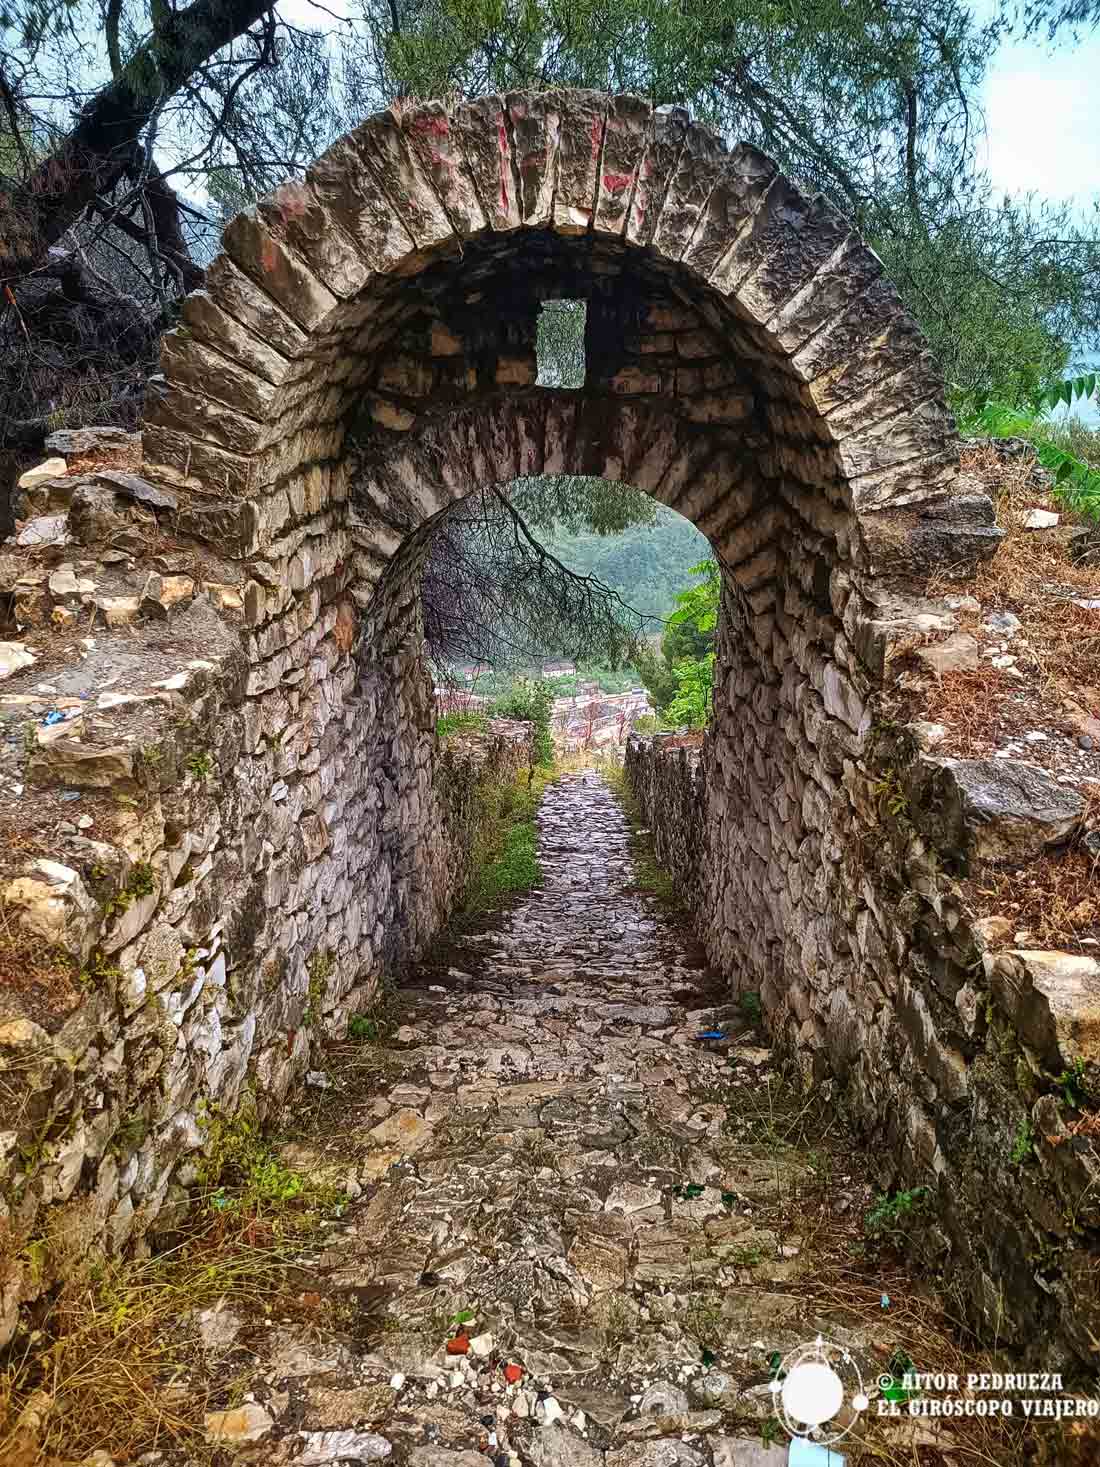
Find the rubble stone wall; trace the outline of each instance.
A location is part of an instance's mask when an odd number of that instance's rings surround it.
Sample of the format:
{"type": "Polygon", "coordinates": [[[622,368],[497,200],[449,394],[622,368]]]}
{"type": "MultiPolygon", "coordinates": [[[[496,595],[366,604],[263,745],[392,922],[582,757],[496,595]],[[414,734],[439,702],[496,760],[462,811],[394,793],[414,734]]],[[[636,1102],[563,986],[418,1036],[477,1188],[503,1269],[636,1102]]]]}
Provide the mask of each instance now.
{"type": "MultiPolygon", "coordinates": [[[[37,730],[46,737],[26,758],[27,793],[50,836],[48,856],[6,851],[0,969],[15,988],[0,988],[0,1302],[0,1345],[14,1330],[20,1309],[88,1248],[140,1247],[179,1220],[204,1146],[211,1108],[230,1116],[248,1089],[262,1118],[277,1112],[295,1079],[322,1061],[315,1041],[343,1036],[349,1016],[368,1007],[383,975],[418,955],[448,916],[469,876],[485,785],[512,781],[531,764],[531,726],[498,719],[484,734],[437,747],[433,698],[414,639],[392,644],[393,623],[369,627],[387,658],[388,679],[359,674],[339,602],[322,585],[282,595],[298,619],[294,675],[277,681],[255,676],[246,647],[214,607],[209,583],[167,618],[171,652],[160,650],[163,634],[140,622],[96,634],[93,649],[64,684],[88,700],[76,718],[37,730]],[[43,996],[31,979],[49,954],[53,992],[43,996]],[[115,696],[97,692],[111,668],[125,672],[115,696]]],[[[36,710],[54,701],[17,692],[36,710]]],[[[24,688],[41,681],[48,656],[24,688]]]]}
{"type": "MultiPolygon", "coordinates": [[[[736,676],[717,685],[713,724],[700,748],[669,746],[666,736],[629,740],[625,770],[659,854],[687,901],[712,960],[730,979],[733,993],[758,992],[768,1024],[805,1087],[840,1100],[874,1160],[884,1192],[925,1188],[913,1245],[946,1280],[977,1333],[1054,1368],[1095,1367],[1100,1309],[1100,1162],[1093,1138],[1072,1134],[1063,1116],[1065,1076],[1075,1074],[1094,1095],[1100,1052],[1097,1023],[1100,963],[1082,954],[1012,949],[1010,923],[977,917],[956,880],[979,851],[1037,859],[1066,836],[1082,813],[1080,798],[1037,769],[1007,761],[938,759],[922,746],[922,726],[875,725],[856,741],[826,721],[811,682],[792,659],[770,705],[747,706],[736,676]]],[[[863,629],[870,646],[886,631],[881,622],[863,629]]]]}
{"type": "MultiPolygon", "coordinates": [[[[747,972],[815,1075],[858,1076],[870,1107],[902,1093],[886,1139],[899,1164],[956,1165],[931,1118],[966,1068],[916,999],[868,987],[837,958],[881,939],[870,877],[839,893],[871,738],[873,700],[893,645],[946,628],[950,614],[913,598],[931,570],[964,576],[999,540],[990,501],[959,476],[956,437],[935,363],[872,252],[822,198],[805,199],[766,157],[635,98],[556,91],[402,108],[371,117],[306,172],[227,226],[223,250],[164,342],[161,375],[151,383],[139,469],[42,479],[21,508],[53,526],[20,531],[27,572],[10,585],[18,625],[35,627],[35,667],[16,670],[5,687],[35,710],[38,683],[89,701],[61,726],[34,722],[11,779],[35,787],[35,839],[8,842],[5,900],[18,932],[44,933],[91,967],[88,997],[49,1040],[9,1151],[9,1208],[24,1236],[43,1197],[91,1200],[97,1225],[118,1246],[150,1225],[201,1139],[191,1100],[232,1104],[248,1066],[264,1094],[282,1095],[309,1056],[308,1012],[338,1018],[386,962],[416,949],[446,907],[450,883],[420,638],[419,570],[434,524],[473,489],[533,474],[585,474],[630,482],[691,519],[709,538],[724,575],[714,736],[704,763],[707,824],[697,876],[716,952],[731,973],[747,972]],[[536,335],[543,300],[586,301],[585,385],[572,391],[540,385],[536,335]],[[903,1004],[924,1047],[900,1083],[891,1014],[903,1004]],[[67,1121],[83,1105],[94,1128],[94,1160],[85,1160],[67,1121]],[[156,1135],[109,1151],[127,1113],[156,1135]],[[84,835],[63,798],[75,789],[95,818],[84,835]],[[126,1106],[100,1076],[126,1073],[126,1106]],[[93,646],[78,644],[85,611],[97,622],[93,646]],[[879,1005],[864,1050],[866,993],[879,1005]]],[[[14,1054],[31,1055],[37,1031],[16,1030],[14,1054]]]]}

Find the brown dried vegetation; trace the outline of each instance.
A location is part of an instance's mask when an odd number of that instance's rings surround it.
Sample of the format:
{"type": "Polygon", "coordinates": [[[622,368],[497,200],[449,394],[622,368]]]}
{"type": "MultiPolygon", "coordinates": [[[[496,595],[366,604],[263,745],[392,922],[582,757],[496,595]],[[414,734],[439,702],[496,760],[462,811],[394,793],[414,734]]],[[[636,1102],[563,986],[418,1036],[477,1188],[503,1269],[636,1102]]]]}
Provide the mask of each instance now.
{"type": "MultiPolygon", "coordinates": [[[[971,445],[963,451],[963,467],[994,497],[999,525],[1007,532],[999,550],[966,588],[981,603],[981,613],[959,611],[959,627],[988,644],[997,637],[979,633],[982,620],[994,611],[1013,612],[1022,624],[1008,647],[1024,676],[1022,680],[984,659],[977,671],[947,672],[925,691],[921,716],[948,725],[948,737],[940,752],[973,757],[986,756],[1005,741],[1028,730],[1053,728],[1072,736],[1080,731],[1080,718],[1100,719],[1100,611],[1074,604],[1100,596],[1100,566],[1071,558],[1073,532],[1086,523],[1058,506],[1063,522],[1053,531],[1025,531],[1023,521],[1031,508],[1051,508],[1054,501],[1033,481],[1034,464],[1030,456],[1008,461],[988,445],[971,445]]],[[[947,581],[930,586],[932,593],[950,594],[958,588],[947,581]]],[[[1036,745],[1033,762],[1042,763],[1048,751],[1036,745]]]]}

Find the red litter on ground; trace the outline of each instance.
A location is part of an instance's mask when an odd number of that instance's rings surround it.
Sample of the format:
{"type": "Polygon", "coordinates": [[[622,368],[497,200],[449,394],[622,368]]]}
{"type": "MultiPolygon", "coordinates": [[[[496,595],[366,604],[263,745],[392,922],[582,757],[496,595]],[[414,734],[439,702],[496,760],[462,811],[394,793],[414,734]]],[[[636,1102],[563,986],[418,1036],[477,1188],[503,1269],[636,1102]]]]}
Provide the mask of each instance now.
{"type": "Polygon", "coordinates": [[[468,1353],[469,1347],[469,1337],[463,1334],[450,1339],[446,1343],[446,1349],[448,1354],[453,1355],[464,1355],[468,1353]]]}
{"type": "Polygon", "coordinates": [[[517,1364],[507,1364],[504,1368],[504,1375],[507,1382],[511,1384],[518,1383],[523,1377],[525,1373],[523,1367],[517,1364]]]}

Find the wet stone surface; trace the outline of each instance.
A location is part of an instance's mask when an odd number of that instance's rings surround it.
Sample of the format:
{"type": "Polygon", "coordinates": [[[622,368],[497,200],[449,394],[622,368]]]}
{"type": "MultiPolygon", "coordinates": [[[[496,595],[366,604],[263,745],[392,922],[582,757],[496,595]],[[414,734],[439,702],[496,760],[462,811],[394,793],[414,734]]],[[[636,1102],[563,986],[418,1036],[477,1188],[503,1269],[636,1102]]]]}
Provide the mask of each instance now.
{"type": "Polygon", "coordinates": [[[355,1338],[326,1336],[324,1325],[280,1342],[251,1393],[275,1421],[256,1458],[317,1464],[389,1458],[421,1467],[492,1461],[495,1467],[755,1463],[762,1420],[772,1413],[768,1358],[824,1331],[848,1344],[872,1371],[876,1347],[867,1330],[822,1316],[797,1284],[807,1270],[800,1236],[791,1227],[801,1186],[813,1179],[806,1157],[765,1144],[726,1111],[731,1096],[765,1093],[770,1059],[677,924],[635,887],[627,823],[604,782],[587,770],[548,787],[539,819],[543,885],[512,910],[498,931],[468,937],[442,970],[424,969],[399,994],[402,1023],[390,1043],[396,1078],[355,1110],[364,1126],[343,1137],[361,1196],[312,1265],[319,1288],[348,1300],[355,1338]],[[723,1041],[699,1040],[705,1031],[722,1031],[723,1041]]]}

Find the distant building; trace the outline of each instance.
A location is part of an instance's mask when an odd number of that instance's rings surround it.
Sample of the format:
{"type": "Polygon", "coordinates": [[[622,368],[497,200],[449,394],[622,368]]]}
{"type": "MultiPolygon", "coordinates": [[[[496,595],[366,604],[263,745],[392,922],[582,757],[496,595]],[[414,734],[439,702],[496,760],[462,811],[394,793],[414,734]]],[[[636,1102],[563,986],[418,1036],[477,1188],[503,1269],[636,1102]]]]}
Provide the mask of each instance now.
{"type": "Polygon", "coordinates": [[[570,660],[545,661],[542,665],[541,674],[544,679],[551,679],[574,676],[576,672],[576,664],[570,660]]]}

